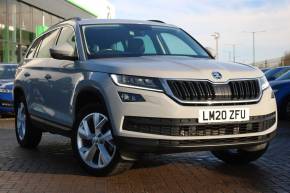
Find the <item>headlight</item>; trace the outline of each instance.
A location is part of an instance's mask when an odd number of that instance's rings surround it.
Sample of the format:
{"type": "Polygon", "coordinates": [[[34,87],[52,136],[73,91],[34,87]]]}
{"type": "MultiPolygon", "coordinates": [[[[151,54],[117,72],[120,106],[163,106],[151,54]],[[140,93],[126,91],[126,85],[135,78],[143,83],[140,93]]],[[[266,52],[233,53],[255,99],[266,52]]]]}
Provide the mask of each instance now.
{"type": "Polygon", "coordinates": [[[160,80],[156,78],[144,77],[136,76],[124,75],[120,75],[112,74],[111,77],[114,83],[118,85],[119,86],[141,89],[154,91],[163,92],[163,91],[160,80]]]}
{"type": "Polygon", "coordinates": [[[0,93],[12,93],[12,90],[0,88],[0,93]]]}
{"type": "Polygon", "coordinates": [[[12,90],[6,89],[0,89],[0,93],[12,93],[12,90]]]}
{"type": "Polygon", "coordinates": [[[267,89],[269,87],[269,83],[265,76],[264,76],[259,79],[261,88],[263,90],[267,89]]]}

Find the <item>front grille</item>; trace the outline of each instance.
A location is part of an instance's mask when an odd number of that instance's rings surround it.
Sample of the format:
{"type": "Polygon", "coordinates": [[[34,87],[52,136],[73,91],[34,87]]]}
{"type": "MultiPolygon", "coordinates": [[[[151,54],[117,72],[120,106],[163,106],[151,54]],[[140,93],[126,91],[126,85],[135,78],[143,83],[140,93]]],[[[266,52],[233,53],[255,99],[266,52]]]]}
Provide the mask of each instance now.
{"type": "Polygon", "coordinates": [[[260,95],[260,88],[258,80],[247,80],[231,81],[225,84],[214,84],[208,81],[195,81],[173,80],[168,80],[167,82],[174,96],[178,99],[182,101],[202,102],[207,101],[235,101],[252,100],[257,99],[260,95]]]}
{"type": "Polygon", "coordinates": [[[12,108],[13,106],[13,102],[11,101],[1,100],[0,98],[0,107],[12,108]]]}
{"type": "Polygon", "coordinates": [[[210,136],[229,135],[246,134],[260,132],[264,131],[268,129],[273,126],[276,121],[276,113],[274,112],[268,115],[256,116],[252,116],[248,122],[231,123],[219,124],[210,124],[198,123],[198,119],[176,119],[156,118],[134,117],[125,117],[123,124],[123,129],[125,130],[144,133],[151,134],[171,136],[210,136]]]}

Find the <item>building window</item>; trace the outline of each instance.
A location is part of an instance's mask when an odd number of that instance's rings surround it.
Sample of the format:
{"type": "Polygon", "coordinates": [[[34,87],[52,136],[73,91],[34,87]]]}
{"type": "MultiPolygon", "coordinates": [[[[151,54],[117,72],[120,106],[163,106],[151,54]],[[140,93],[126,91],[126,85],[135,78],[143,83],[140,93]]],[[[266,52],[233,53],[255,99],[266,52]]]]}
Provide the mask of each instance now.
{"type": "Polygon", "coordinates": [[[6,14],[7,16],[6,9],[7,5],[6,4],[6,0],[0,0],[0,39],[4,39],[4,33],[6,25],[6,14]]]}
{"type": "Polygon", "coordinates": [[[33,40],[36,36],[36,31],[39,29],[46,29],[51,26],[61,21],[63,18],[52,15],[44,10],[41,10],[16,0],[0,0],[0,63],[19,63],[23,58],[25,54],[27,49],[33,40]]]}

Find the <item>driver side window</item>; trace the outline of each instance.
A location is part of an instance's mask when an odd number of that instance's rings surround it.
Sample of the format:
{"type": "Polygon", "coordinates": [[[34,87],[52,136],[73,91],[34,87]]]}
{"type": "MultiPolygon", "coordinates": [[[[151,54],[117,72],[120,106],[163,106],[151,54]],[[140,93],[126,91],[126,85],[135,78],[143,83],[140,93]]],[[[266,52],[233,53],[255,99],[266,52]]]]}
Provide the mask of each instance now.
{"type": "Polygon", "coordinates": [[[62,46],[60,45],[68,44],[75,48],[76,49],[75,35],[74,31],[72,27],[63,27],[61,31],[60,35],[57,42],[57,46],[62,46]]]}
{"type": "Polygon", "coordinates": [[[39,49],[37,56],[37,58],[48,58],[52,57],[50,55],[49,49],[55,45],[56,41],[59,31],[58,29],[50,32],[49,32],[45,35],[44,35],[40,46],[39,49]]]}

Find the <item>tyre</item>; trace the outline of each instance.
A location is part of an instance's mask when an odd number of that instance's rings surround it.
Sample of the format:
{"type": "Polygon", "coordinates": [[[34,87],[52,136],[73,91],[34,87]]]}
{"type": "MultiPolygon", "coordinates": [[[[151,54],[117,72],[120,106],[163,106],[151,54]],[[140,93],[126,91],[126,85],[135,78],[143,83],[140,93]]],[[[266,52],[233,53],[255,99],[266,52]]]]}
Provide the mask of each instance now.
{"type": "Polygon", "coordinates": [[[264,148],[259,150],[253,151],[249,151],[241,149],[234,149],[226,150],[212,151],[212,154],[219,159],[226,163],[231,164],[247,164],[260,158],[266,151],[268,147],[268,143],[264,148]]]}
{"type": "Polygon", "coordinates": [[[15,111],[15,127],[16,137],[18,142],[21,147],[28,148],[33,148],[37,147],[41,140],[42,135],[42,131],[41,130],[34,127],[31,122],[29,114],[27,109],[27,105],[25,100],[23,96],[17,101],[15,111]]]}
{"type": "Polygon", "coordinates": [[[114,141],[114,137],[111,129],[111,125],[109,119],[105,110],[102,105],[90,104],[82,108],[78,114],[76,122],[74,125],[72,137],[72,147],[75,155],[78,160],[83,168],[89,173],[96,176],[106,176],[116,174],[126,170],[130,168],[133,162],[129,162],[122,160],[119,151],[117,144],[114,141]]]}

